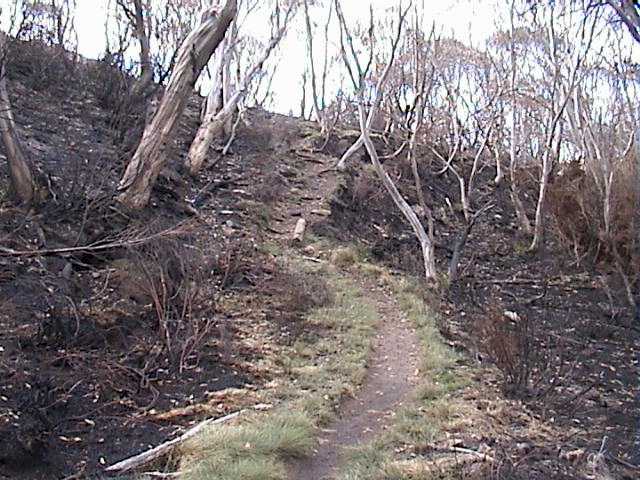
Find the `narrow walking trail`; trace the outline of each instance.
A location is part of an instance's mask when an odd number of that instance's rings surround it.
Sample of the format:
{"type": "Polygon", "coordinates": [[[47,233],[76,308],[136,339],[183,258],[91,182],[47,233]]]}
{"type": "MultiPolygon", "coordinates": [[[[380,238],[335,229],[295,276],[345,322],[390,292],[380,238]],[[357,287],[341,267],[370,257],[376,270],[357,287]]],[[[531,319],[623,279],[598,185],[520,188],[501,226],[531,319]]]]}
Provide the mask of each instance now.
{"type": "MultiPolygon", "coordinates": [[[[377,310],[381,320],[372,348],[366,377],[355,397],[344,401],[340,408],[335,422],[320,432],[313,455],[292,466],[290,480],[336,480],[342,454],[347,449],[371,440],[389,426],[394,416],[406,401],[410,400],[417,382],[420,349],[418,339],[412,323],[403,313],[392,292],[371,280],[356,278],[367,298],[377,310]]],[[[330,170],[336,159],[332,157],[314,152],[312,165],[307,164],[308,157],[298,158],[299,165],[310,171],[307,176],[308,180],[301,191],[294,189],[279,214],[278,227],[283,232],[282,239],[289,238],[298,219],[305,218],[310,226],[324,217],[330,209],[330,200],[338,182],[337,173],[330,170]]]]}
{"type": "Polygon", "coordinates": [[[419,361],[419,346],[416,334],[410,321],[403,315],[392,295],[379,287],[368,285],[363,286],[370,294],[369,299],[379,311],[382,321],[375,339],[367,376],[363,385],[355,397],[344,402],[338,414],[338,419],[321,433],[313,455],[294,466],[291,480],[337,480],[336,476],[340,465],[340,457],[346,448],[355,446],[371,440],[388,427],[398,409],[410,398],[416,384],[419,361]]]}

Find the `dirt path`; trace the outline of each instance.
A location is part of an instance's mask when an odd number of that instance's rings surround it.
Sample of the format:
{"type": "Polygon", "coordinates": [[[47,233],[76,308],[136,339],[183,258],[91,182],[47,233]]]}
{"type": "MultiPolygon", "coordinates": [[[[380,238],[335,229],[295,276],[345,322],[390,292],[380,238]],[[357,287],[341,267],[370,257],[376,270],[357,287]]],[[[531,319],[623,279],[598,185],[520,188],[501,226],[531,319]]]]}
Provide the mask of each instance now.
{"type": "Polygon", "coordinates": [[[389,293],[379,288],[367,285],[371,300],[378,310],[383,320],[375,340],[368,373],[364,385],[354,398],[347,400],[341,408],[338,419],[327,429],[323,430],[318,440],[318,446],[311,457],[295,466],[292,476],[292,480],[334,480],[340,461],[340,457],[345,448],[361,444],[372,439],[389,425],[395,414],[405,401],[409,399],[416,383],[419,350],[417,337],[410,321],[402,315],[399,307],[389,293]]]}
{"type": "MultiPolygon", "coordinates": [[[[403,314],[392,293],[370,281],[359,282],[382,319],[373,346],[367,375],[362,387],[354,398],[346,400],[341,407],[336,421],[320,433],[317,446],[312,456],[293,466],[291,473],[291,480],[334,480],[344,449],[372,439],[387,427],[402,404],[410,398],[416,384],[419,353],[418,339],[411,323],[403,314]]],[[[337,182],[336,174],[328,170],[334,164],[336,159],[327,155],[315,154],[311,166],[304,157],[298,159],[299,165],[309,172],[303,189],[294,188],[279,214],[278,227],[283,233],[281,239],[288,239],[299,217],[305,218],[310,226],[323,218],[328,210],[331,196],[335,190],[337,182]]]]}

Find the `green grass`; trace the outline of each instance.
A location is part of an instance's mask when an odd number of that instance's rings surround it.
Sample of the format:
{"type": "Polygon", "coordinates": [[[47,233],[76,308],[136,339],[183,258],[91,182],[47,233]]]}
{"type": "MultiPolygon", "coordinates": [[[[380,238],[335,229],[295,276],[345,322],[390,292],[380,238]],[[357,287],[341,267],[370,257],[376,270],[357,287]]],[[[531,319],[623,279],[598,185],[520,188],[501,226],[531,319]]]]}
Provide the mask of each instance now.
{"type": "Polygon", "coordinates": [[[183,478],[190,480],[282,480],[286,478],[286,469],[283,462],[288,459],[302,457],[310,451],[313,445],[313,425],[305,415],[297,412],[279,412],[268,416],[255,416],[241,424],[210,429],[189,442],[184,448],[184,455],[182,463],[183,478]]]}
{"type": "Polygon", "coordinates": [[[427,469],[408,472],[396,461],[404,460],[403,453],[410,447],[417,449],[427,446],[437,440],[452,417],[455,406],[453,400],[456,394],[470,382],[469,376],[454,369],[460,358],[452,349],[447,346],[438,329],[435,315],[422,299],[422,293],[417,290],[423,287],[413,281],[384,274],[383,267],[374,266],[365,269],[364,274],[376,273],[377,278],[383,278],[395,295],[401,309],[414,324],[421,344],[421,382],[415,393],[413,401],[398,412],[391,430],[381,437],[368,444],[350,452],[339,479],[345,480],[420,480],[447,478],[444,472],[430,473],[427,469]]]}
{"type": "Polygon", "coordinates": [[[179,469],[187,480],[282,480],[287,478],[286,461],[306,455],[312,448],[317,427],[325,425],[333,418],[341,399],[352,392],[364,379],[376,325],[380,319],[377,311],[357,285],[330,265],[309,263],[298,258],[285,246],[277,253],[292,271],[304,271],[322,275],[332,287],[336,300],[329,306],[315,309],[305,318],[306,332],[290,346],[282,349],[275,361],[282,372],[272,403],[278,405],[273,412],[240,416],[237,423],[213,427],[190,441],[183,449],[179,469]]]}
{"type": "Polygon", "coordinates": [[[377,311],[366,299],[362,291],[350,280],[337,274],[329,274],[336,293],[336,300],[331,306],[315,310],[307,319],[308,324],[319,330],[317,335],[295,343],[285,357],[289,363],[289,383],[294,391],[290,392],[293,407],[304,412],[319,425],[325,425],[332,419],[341,398],[350,393],[364,380],[373,335],[379,319],[377,311]]]}

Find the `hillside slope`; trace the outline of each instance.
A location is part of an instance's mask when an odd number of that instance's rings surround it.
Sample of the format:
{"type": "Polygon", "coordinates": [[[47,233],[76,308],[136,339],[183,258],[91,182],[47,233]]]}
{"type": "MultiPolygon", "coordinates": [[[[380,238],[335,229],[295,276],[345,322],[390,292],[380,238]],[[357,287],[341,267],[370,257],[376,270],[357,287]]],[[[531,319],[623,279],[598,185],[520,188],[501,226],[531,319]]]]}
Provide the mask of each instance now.
{"type": "MultiPolygon", "coordinates": [[[[438,328],[455,355],[444,371],[421,368],[421,376],[452,387],[438,399],[461,410],[449,412],[436,430],[418,429],[436,413],[420,405],[390,448],[388,462],[399,465],[411,461],[442,463],[436,446],[490,452],[494,463],[469,470],[477,478],[593,478],[600,467],[592,460],[599,451],[605,464],[622,478],[634,478],[634,438],[638,412],[638,328],[619,297],[605,288],[608,272],[585,271],[554,245],[537,258],[525,252],[505,187],[490,186],[491,171],[481,172],[481,196],[498,187],[496,206],[476,224],[464,254],[461,280],[437,293],[421,286],[417,244],[362,154],[343,175],[331,170],[336,159],[358,133],[339,128],[322,154],[313,149],[324,142],[315,123],[255,110],[249,111],[229,156],[211,155],[211,165],[195,179],[184,174],[181,163],[197,126],[200,98],[193,97],[148,210],[139,215],[124,211],[111,200],[128,151],[88,74],[39,89],[27,68],[11,70],[10,86],[21,137],[30,156],[48,176],[52,194],[44,208],[26,213],[15,209],[4,196],[0,205],[0,246],[19,253],[0,256],[0,479],[90,478],[101,475],[105,466],[162,442],[201,419],[284,402],[325,358],[342,363],[347,333],[334,323],[307,320],[352,285],[358,305],[387,319],[400,309],[398,283],[413,277],[414,292],[439,315],[438,328]],[[496,364],[504,371],[526,368],[530,379],[525,390],[512,391],[496,364]],[[292,246],[289,237],[300,217],[309,223],[306,241],[292,246]],[[504,322],[504,311],[515,312],[527,327],[525,333],[504,322]],[[509,356],[493,359],[486,345],[502,341],[509,356]],[[333,339],[337,342],[316,355],[304,352],[333,339]],[[287,364],[294,351],[300,353],[300,365],[287,364]],[[459,386],[451,377],[464,378],[459,386]]],[[[455,204],[455,179],[434,175],[424,161],[425,194],[437,213],[438,261],[443,267],[460,232],[459,212],[448,210],[446,197],[455,204]]],[[[331,370],[323,381],[340,380],[320,407],[349,418],[349,404],[341,402],[368,378],[362,373],[375,321],[363,328],[352,373],[331,370]]],[[[401,156],[385,163],[412,205],[418,201],[406,163],[401,156]]],[[[338,458],[339,447],[376,438],[379,428],[353,437],[327,452],[325,458],[338,458]]],[[[378,139],[376,143],[385,155],[396,149],[378,139]]],[[[374,390],[394,389],[393,382],[380,381],[374,390]]],[[[414,365],[402,363],[397,371],[405,377],[414,365]]]]}

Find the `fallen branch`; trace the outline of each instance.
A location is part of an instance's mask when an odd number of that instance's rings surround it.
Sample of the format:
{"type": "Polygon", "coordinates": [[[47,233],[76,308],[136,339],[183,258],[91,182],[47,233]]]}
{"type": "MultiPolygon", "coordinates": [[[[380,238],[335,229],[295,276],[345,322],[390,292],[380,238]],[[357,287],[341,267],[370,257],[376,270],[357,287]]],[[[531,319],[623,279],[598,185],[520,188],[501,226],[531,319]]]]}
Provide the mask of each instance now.
{"type": "MultiPolygon", "coordinates": [[[[93,252],[109,250],[118,248],[133,247],[148,243],[159,238],[184,235],[186,225],[181,224],[153,234],[143,235],[113,240],[105,240],[82,246],[32,250],[16,250],[6,247],[0,246],[0,257],[5,256],[41,256],[61,254],[66,254],[82,252],[93,252]]],[[[122,236],[127,235],[124,231],[122,236]]]]}
{"type": "Polygon", "coordinates": [[[209,426],[224,423],[237,417],[244,411],[242,410],[223,417],[212,419],[208,419],[194,426],[178,437],[132,457],[123,460],[106,468],[105,472],[116,473],[114,472],[122,473],[130,471],[157,459],[165,455],[178,445],[199,433],[205,428],[209,426]]]}
{"type": "Polygon", "coordinates": [[[292,237],[293,241],[298,242],[302,242],[304,238],[305,233],[307,224],[306,220],[302,218],[300,218],[297,222],[292,237]]]}

